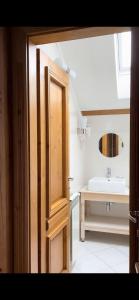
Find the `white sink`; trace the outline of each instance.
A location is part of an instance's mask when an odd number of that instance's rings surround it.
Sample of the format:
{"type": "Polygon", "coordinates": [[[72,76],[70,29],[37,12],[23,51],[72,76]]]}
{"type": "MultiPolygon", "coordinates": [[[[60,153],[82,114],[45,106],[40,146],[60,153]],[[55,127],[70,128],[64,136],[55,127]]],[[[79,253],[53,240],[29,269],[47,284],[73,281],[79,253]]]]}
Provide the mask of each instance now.
{"type": "Polygon", "coordinates": [[[126,185],[125,178],[121,177],[113,177],[109,178],[103,177],[94,177],[88,181],[88,190],[96,192],[106,192],[111,193],[109,192],[116,193],[124,193],[126,189],[126,185]]]}

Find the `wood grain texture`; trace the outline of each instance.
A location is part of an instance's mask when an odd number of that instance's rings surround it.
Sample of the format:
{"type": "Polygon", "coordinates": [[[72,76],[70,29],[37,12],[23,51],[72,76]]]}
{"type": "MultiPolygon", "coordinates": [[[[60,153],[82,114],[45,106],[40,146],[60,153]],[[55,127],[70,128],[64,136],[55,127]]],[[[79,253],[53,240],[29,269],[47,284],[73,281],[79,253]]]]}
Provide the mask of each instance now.
{"type": "Polygon", "coordinates": [[[53,238],[51,242],[49,248],[50,246],[50,268],[49,272],[52,273],[61,273],[63,269],[63,238],[63,230],[62,230],[55,236],[57,237],[53,238]]]}
{"type": "Polygon", "coordinates": [[[10,122],[11,120],[11,99],[9,98],[11,90],[11,85],[9,79],[10,67],[9,65],[10,55],[8,47],[9,45],[8,38],[8,34],[6,29],[0,26],[0,273],[11,273],[13,270],[13,196],[11,186],[13,176],[12,175],[12,164],[11,147],[12,127],[10,122]]]}
{"type": "Polygon", "coordinates": [[[37,80],[37,124],[38,138],[37,142],[38,154],[38,206],[38,269],[39,273],[46,273],[46,241],[45,237],[46,229],[46,225],[44,221],[46,217],[46,198],[47,194],[46,183],[46,176],[48,179],[49,159],[46,166],[46,158],[47,150],[46,152],[47,143],[46,136],[48,136],[49,130],[49,123],[46,118],[47,112],[46,113],[45,92],[45,74],[44,70],[46,61],[44,56],[40,56],[40,51],[38,48],[34,57],[37,61],[37,72],[36,76],[37,80]]]}
{"type": "Polygon", "coordinates": [[[39,134],[38,126],[39,122],[37,119],[39,107],[38,107],[36,94],[35,91],[37,90],[36,73],[36,48],[30,41],[29,50],[29,133],[30,163],[30,217],[30,232],[31,236],[30,243],[30,269],[31,273],[37,273],[38,271],[38,195],[39,191],[38,176],[38,168],[40,165],[38,160],[39,156],[38,154],[39,148],[39,138],[38,134],[39,134]]]}
{"type": "Polygon", "coordinates": [[[60,269],[58,261],[58,253],[60,253],[61,261],[65,260],[65,254],[66,256],[66,266],[68,266],[68,249],[64,250],[65,242],[68,246],[69,240],[69,233],[67,236],[67,231],[69,227],[69,208],[65,210],[64,207],[67,207],[68,201],[68,190],[67,186],[68,170],[68,156],[66,143],[68,126],[68,108],[67,110],[68,102],[67,95],[68,75],[51,61],[49,57],[37,48],[37,104],[38,108],[37,112],[38,116],[38,194],[38,216],[39,220],[38,224],[39,236],[39,249],[38,253],[39,263],[39,272],[43,273],[57,271],[62,272],[65,268],[60,269]],[[66,215],[63,220],[63,215],[62,210],[66,215]],[[61,244],[61,237],[62,237],[63,244],[61,244]],[[54,264],[57,260],[57,266],[54,264]],[[53,262],[52,259],[53,255],[57,257],[53,257],[53,262]]]}
{"type": "Polygon", "coordinates": [[[47,199],[46,208],[47,217],[50,217],[60,209],[66,204],[67,204],[68,192],[67,188],[68,184],[68,138],[67,140],[68,132],[68,101],[67,97],[68,81],[68,75],[64,72],[57,66],[53,62],[53,66],[49,58],[49,67],[46,67],[45,70],[46,79],[49,83],[49,89],[46,89],[46,107],[47,114],[46,119],[50,121],[48,127],[49,129],[47,141],[47,165],[49,160],[49,173],[47,177],[47,181],[46,185],[50,187],[47,195],[47,199]],[[53,86],[55,88],[53,91],[53,86]]]}
{"type": "Polygon", "coordinates": [[[30,222],[29,207],[30,203],[29,202],[29,149],[28,136],[29,132],[28,121],[28,88],[27,77],[28,73],[27,64],[27,43],[26,36],[20,28],[11,28],[11,45],[12,59],[11,63],[12,71],[12,86],[13,112],[12,116],[13,122],[13,150],[14,170],[13,177],[14,207],[14,272],[19,273],[29,272],[30,268],[30,253],[29,248],[30,228],[29,220],[30,222]]]}
{"type": "Polygon", "coordinates": [[[130,109],[108,109],[110,110],[106,109],[104,110],[95,110],[83,111],[81,112],[83,116],[92,116],[107,115],[111,115],[126,114],[130,114],[130,109]]]}
{"type": "Polygon", "coordinates": [[[61,87],[54,82],[54,81],[50,80],[50,102],[49,106],[51,135],[50,136],[50,148],[51,154],[52,160],[51,158],[50,183],[50,193],[51,201],[52,203],[63,197],[63,160],[62,153],[63,155],[62,146],[62,115],[62,104],[63,100],[62,93],[62,87],[61,87]],[[54,187],[55,184],[55,189],[54,187]]]}
{"type": "MultiPolygon", "coordinates": [[[[12,87],[13,111],[12,115],[13,125],[13,146],[14,160],[13,181],[14,203],[13,207],[14,211],[14,272],[30,272],[37,269],[38,260],[34,261],[37,249],[37,234],[35,241],[36,227],[36,218],[32,219],[38,214],[35,197],[38,197],[38,190],[40,186],[35,187],[36,193],[31,189],[29,193],[29,184],[33,177],[29,179],[30,167],[30,151],[29,134],[30,130],[28,122],[29,118],[28,111],[28,78],[28,59],[27,42],[29,42],[27,37],[29,33],[35,32],[39,33],[44,30],[40,28],[13,27],[10,32],[11,38],[11,42],[10,46],[12,55],[11,59],[12,75],[12,87]],[[31,204],[30,193],[34,196],[34,202],[31,204]],[[33,236],[32,235],[32,230],[34,231],[33,236]]],[[[50,28],[45,28],[45,32],[50,32],[50,28]]],[[[35,88],[34,90],[34,97],[37,97],[37,93],[35,96],[35,88]]],[[[45,247],[41,248],[45,250],[45,247]]]]}
{"type": "Polygon", "coordinates": [[[55,29],[51,29],[45,33],[45,30],[46,29],[43,30],[44,32],[38,35],[36,33],[35,37],[33,33],[33,36],[31,38],[32,43],[39,45],[49,43],[53,43],[61,41],[72,40],[78,39],[98,36],[102,35],[111,34],[127,31],[131,30],[130,29],[130,27],[81,27],[74,27],[70,28],[60,28],[58,33],[55,27],[55,29]]]}
{"type": "Polygon", "coordinates": [[[68,272],[69,270],[69,206],[67,206],[62,209],[50,219],[48,221],[47,231],[46,236],[47,250],[46,254],[47,262],[47,272],[50,273],[57,273],[68,272]]]}
{"type": "Polygon", "coordinates": [[[90,191],[87,190],[87,187],[84,187],[84,189],[82,189],[80,193],[81,193],[81,200],[88,201],[106,202],[122,203],[124,203],[122,204],[127,203],[128,205],[129,201],[129,196],[128,194],[124,194],[108,193],[101,193],[103,192],[99,193],[90,191]]]}
{"type": "MultiPolygon", "coordinates": [[[[49,93],[46,98],[47,103],[49,103],[49,114],[47,117],[49,120],[49,153],[47,157],[49,157],[49,198],[46,200],[49,201],[49,209],[46,213],[47,218],[51,218],[54,214],[55,217],[59,212],[61,213],[64,206],[67,207],[69,199],[68,190],[68,165],[69,161],[68,152],[68,95],[67,91],[68,89],[68,77],[66,73],[62,71],[59,67],[54,64],[54,69],[51,64],[51,66],[45,68],[46,74],[46,78],[49,83],[49,93]],[[49,75],[47,74],[49,71],[49,75]]],[[[62,218],[59,214],[58,223],[50,234],[49,229],[47,234],[46,253],[48,253],[48,247],[49,249],[49,254],[47,257],[47,270],[51,273],[55,271],[60,273],[61,272],[65,272],[69,270],[69,207],[68,205],[67,213],[64,221],[62,223],[62,218]],[[60,244],[60,239],[57,238],[61,236],[62,241],[60,244]],[[55,253],[55,257],[51,255],[55,253]],[[61,262],[59,266],[58,260],[61,262]]]]}

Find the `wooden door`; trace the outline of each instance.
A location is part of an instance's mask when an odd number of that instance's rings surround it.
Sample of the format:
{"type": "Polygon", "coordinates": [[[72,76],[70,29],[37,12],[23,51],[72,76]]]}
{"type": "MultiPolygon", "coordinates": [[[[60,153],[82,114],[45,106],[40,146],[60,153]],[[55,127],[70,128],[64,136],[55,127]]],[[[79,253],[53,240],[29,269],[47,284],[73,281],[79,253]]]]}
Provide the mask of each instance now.
{"type": "Polygon", "coordinates": [[[39,256],[39,260],[38,264],[39,268],[39,272],[58,273],[69,271],[69,207],[68,182],[68,118],[68,74],[61,69],[45,54],[38,49],[37,50],[37,93],[38,139],[38,236],[39,242],[38,246],[39,256]]]}
{"type": "Polygon", "coordinates": [[[130,272],[135,274],[139,265],[139,28],[137,27],[132,29],[131,38],[131,57],[132,55],[131,62],[131,97],[130,120],[130,128],[131,126],[130,133],[131,131],[130,140],[130,216],[131,214],[130,223],[130,272]]]}

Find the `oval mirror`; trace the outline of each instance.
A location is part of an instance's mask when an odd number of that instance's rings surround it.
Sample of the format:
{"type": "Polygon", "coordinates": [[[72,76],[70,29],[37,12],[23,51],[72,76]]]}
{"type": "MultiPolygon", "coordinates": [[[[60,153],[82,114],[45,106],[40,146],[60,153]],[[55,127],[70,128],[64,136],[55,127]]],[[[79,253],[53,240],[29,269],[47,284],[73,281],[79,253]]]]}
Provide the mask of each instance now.
{"type": "Polygon", "coordinates": [[[112,133],[109,133],[104,135],[100,138],[99,143],[99,150],[101,153],[102,154],[107,157],[114,157],[120,154],[121,150],[124,146],[124,145],[120,137],[116,134],[112,133]]]}

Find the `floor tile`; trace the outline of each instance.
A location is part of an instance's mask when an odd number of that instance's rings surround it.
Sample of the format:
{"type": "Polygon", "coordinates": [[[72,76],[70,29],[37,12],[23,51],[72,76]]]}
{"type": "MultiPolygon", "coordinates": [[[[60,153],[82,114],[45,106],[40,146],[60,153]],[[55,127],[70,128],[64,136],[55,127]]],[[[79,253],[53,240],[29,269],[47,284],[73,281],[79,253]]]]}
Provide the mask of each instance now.
{"type": "Polygon", "coordinates": [[[72,273],[129,273],[129,237],[125,236],[110,234],[101,233],[93,232],[87,232],[86,235],[85,242],[79,241],[74,249],[75,249],[76,253],[76,262],[73,269],[72,268],[72,273]]]}
{"type": "Polygon", "coordinates": [[[129,246],[118,245],[114,245],[114,248],[118,250],[124,254],[128,259],[129,256],[129,246]]]}
{"type": "Polygon", "coordinates": [[[94,255],[89,255],[87,256],[81,257],[80,260],[79,259],[76,265],[75,263],[74,272],[80,273],[111,273],[114,271],[104,263],[94,255]]]}
{"type": "Polygon", "coordinates": [[[101,250],[96,253],[96,256],[104,262],[109,266],[115,266],[117,264],[124,263],[126,259],[125,254],[121,252],[114,248],[108,248],[110,249],[101,250]]]}
{"type": "Polygon", "coordinates": [[[129,264],[128,260],[126,261],[125,262],[114,266],[113,269],[114,269],[116,273],[129,273],[129,264]]]}

